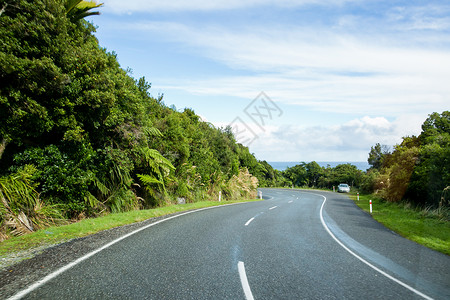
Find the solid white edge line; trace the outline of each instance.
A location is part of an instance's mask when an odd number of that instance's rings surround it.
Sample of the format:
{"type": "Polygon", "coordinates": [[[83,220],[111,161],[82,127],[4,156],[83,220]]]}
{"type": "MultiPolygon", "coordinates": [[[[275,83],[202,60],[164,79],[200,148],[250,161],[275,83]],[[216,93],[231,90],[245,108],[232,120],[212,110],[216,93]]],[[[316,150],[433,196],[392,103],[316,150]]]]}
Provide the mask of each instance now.
{"type": "Polygon", "coordinates": [[[7,299],[8,300],[16,300],[20,299],[49,281],[66,271],[101,251],[113,245],[126,238],[150,227],[154,226],[158,224],[181,216],[200,211],[208,209],[216,208],[238,204],[249,203],[247,202],[242,202],[238,203],[234,203],[215,206],[207,207],[189,211],[173,216],[163,219],[147,225],[138,229],[118,238],[99,248],[81,257],[72,262],[49,274],[42,279],[37,281],[36,282],[7,299]]]}
{"type": "Polygon", "coordinates": [[[434,299],[430,297],[415,289],[407,284],[392,276],[380,269],[370,263],[352,251],[347,247],[339,240],[336,237],[330,230],[326,224],[323,217],[323,208],[327,199],[326,198],[325,196],[319,194],[315,194],[315,195],[319,195],[324,198],[324,200],[321,206],[320,213],[320,219],[322,223],[323,226],[328,233],[339,245],[356,258],[370,267],[381,274],[395,282],[411,291],[420,296],[426,299],[432,300],[434,299]]]}
{"type": "Polygon", "coordinates": [[[254,300],[254,298],[250,288],[246,274],[244,263],[245,262],[239,261],[238,264],[238,269],[242,287],[244,291],[245,296],[247,300],[254,300]]]}
{"type": "Polygon", "coordinates": [[[255,218],[256,217],[252,217],[252,218],[248,220],[245,224],[245,226],[248,226],[255,218]]]}
{"type": "Polygon", "coordinates": [[[279,206],[274,206],[270,208],[268,209],[271,210],[277,208],[279,206]]]}

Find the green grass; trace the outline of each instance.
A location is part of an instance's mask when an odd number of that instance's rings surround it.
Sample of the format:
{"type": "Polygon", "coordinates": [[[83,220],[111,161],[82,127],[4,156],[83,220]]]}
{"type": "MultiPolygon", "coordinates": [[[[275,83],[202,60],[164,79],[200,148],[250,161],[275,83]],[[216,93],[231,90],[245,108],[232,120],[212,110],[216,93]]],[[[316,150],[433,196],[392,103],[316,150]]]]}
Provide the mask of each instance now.
{"type": "MultiPolygon", "coordinates": [[[[153,209],[145,210],[132,211],[121,213],[110,214],[102,217],[87,219],[68,225],[46,228],[29,234],[8,239],[0,243],[0,257],[4,256],[8,254],[38,247],[57,244],[72,239],[86,236],[108,229],[146,220],[150,218],[157,217],[179,212],[208,207],[247,201],[225,201],[221,202],[213,201],[204,201],[202,202],[190,203],[186,204],[167,206],[153,209]]],[[[247,200],[250,201],[257,201],[255,200],[247,200]]]]}
{"type": "Polygon", "coordinates": [[[372,195],[360,195],[359,202],[355,193],[352,193],[350,196],[361,209],[369,212],[369,200],[372,198],[373,218],[395,232],[404,237],[437,251],[450,255],[450,223],[448,219],[438,216],[429,210],[420,210],[412,208],[410,205],[402,203],[392,203],[384,201],[372,195]]]}

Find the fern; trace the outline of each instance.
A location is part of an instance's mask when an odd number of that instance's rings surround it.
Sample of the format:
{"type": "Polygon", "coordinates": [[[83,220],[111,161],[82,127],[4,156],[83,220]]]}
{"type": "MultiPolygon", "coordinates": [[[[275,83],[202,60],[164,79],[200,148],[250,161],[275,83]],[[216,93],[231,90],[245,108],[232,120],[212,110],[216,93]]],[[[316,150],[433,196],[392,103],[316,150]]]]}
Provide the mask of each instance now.
{"type": "Polygon", "coordinates": [[[163,137],[163,135],[160,130],[155,127],[145,127],[144,130],[145,133],[150,136],[159,137],[163,137]]]}
{"type": "Polygon", "coordinates": [[[140,151],[144,158],[148,166],[155,173],[159,175],[160,174],[167,177],[171,170],[175,170],[175,168],[168,159],[167,159],[162,155],[161,155],[159,151],[147,147],[140,149],[140,151]]]}
{"type": "Polygon", "coordinates": [[[88,192],[85,198],[85,202],[89,204],[91,208],[97,209],[102,208],[114,212],[120,212],[129,210],[138,206],[137,201],[134,201],[132,196],[128,193],[133,181],[128,171],[124,170],[121,170],[120,166],[116,164],[111,168],[109,176],[106,180],[102,181],[96,177],[93,178],[92,182],[97,190],[97,197],[88,192]]]}
{"type": "Polygon", "coordinates": [[[155,198],[155,199],[159,198],[157,196],[156,190],[157,191],[161,194],[166,195],[166,191],[165,186],[163,181],[159,180],[151,175],[143,174],[137,174],[138,177],[149,194],[150,196],[155,198]]]}

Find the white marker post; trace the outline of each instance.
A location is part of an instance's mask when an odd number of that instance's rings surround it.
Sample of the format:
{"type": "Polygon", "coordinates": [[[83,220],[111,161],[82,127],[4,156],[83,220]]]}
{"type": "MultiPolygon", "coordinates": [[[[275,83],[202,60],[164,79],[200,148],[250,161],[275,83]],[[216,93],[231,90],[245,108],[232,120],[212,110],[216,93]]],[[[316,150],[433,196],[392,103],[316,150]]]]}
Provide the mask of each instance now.
{"type": "Polygon", "coordinates": [[[371,215],[372,213],[372,200],[369,200],[370,212],[371,215]]]}
{"type": "Polygon", "coordinates": [[[359,201],[360,200],[359,197],[359,192],[357,192],[357,200],[359,201]]]}
{"type": "Polygon", "coordinates": [[[262,199],[262,191],[259,191],[259,197],[261,201],[262,199]]]}
{"type": "Polygon", "coordinates": [[[335,186],[333,186],[333,192],[335,192],[335,186]]]}
{"type": "Polygon", "coordinates": [[[221,202],[221,191],[219,191],[219,200],[217,201],[221,202]]]}

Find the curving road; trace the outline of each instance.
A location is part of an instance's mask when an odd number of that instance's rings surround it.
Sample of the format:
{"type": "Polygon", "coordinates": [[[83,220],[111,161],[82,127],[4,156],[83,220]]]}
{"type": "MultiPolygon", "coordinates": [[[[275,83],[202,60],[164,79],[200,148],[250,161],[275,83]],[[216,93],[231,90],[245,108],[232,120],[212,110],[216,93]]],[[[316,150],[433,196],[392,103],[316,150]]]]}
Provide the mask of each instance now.
{"type": "Polygon", "coordinates": [[[388,230],[358,208],[347,196],[329,192],[271,189],[262,189],[265,201],[245,203],[202,210],[179,215],[150,224],[81,257],[70,265],[54,270],[40,281],[20,291],[10,299],[118,299],[361,299],[450,299],[450,257],[431,250],[407,240],[388,230]]]}

